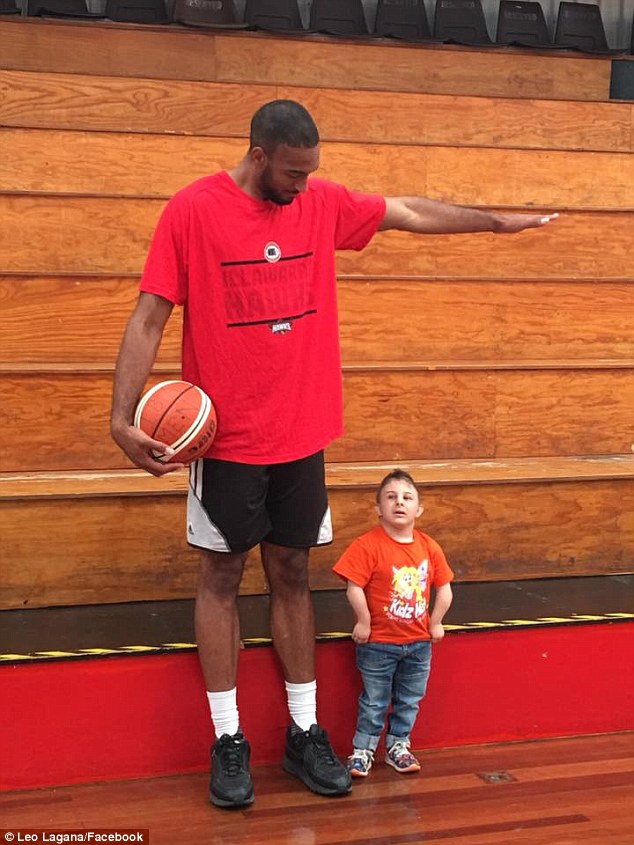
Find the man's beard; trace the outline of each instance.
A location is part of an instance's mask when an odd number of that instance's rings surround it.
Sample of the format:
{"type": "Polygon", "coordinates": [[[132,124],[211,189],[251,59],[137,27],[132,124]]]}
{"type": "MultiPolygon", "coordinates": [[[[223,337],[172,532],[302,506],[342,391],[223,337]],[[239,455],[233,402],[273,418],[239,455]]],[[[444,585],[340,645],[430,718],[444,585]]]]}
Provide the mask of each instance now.
{"type": "Polygon", "coordinates": [[[259,188],[262,195],[263,199],[271,201],[276,204],[282,206],[290,205],[293,201],[294,197],[286,198],[283,197],[270,185],[268,167],[261,175],[259,188]]]}

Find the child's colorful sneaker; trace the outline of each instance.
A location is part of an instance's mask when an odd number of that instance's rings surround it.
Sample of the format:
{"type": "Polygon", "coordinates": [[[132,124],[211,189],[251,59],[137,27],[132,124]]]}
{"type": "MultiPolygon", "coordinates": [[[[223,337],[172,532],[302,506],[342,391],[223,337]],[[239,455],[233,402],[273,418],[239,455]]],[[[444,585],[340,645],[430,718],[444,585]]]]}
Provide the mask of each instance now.
{"type": "Polygon", "coordinates": [[[347,768],[352,777],[367,777],[371,770],[374,758],[373,752],[368,749],[354,749],[353,754],[348,757],[347,764],[347,768]]]}
{"type": "Polygon", "coordinates": [[[387,752],[385,758],[385,762],[394,768],[398,773],[410,773],[419,772],[421,767],[419,763],[409,749],[409,743],[404,741],[396,741],[387,752]]]}

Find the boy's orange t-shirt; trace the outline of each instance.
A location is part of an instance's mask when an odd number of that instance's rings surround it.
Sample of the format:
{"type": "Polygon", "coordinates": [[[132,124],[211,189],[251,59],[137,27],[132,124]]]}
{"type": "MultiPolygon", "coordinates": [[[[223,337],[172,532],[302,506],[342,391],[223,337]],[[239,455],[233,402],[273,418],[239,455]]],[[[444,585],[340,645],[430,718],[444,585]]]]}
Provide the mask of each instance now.
{"type": "Polygon", "coordinates": [[[431,586],[439,587],[453,581],[454,575],[439,544],[428,535],[415,528],[412,543],[400,543],[389,536],[380,525],[353,541],[332,569],[343,579],[351,581],[364,589],[371,617],[370,642],[401,643],[429,639],[429,606],[431,586]]]}

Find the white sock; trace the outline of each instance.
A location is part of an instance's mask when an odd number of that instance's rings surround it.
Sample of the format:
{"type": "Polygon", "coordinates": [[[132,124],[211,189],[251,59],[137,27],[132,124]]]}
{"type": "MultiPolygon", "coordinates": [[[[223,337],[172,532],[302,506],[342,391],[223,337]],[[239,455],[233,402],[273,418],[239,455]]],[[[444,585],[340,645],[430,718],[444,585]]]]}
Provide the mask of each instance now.
{"type": "Polygon", "coordinates": [[[239,716],[236,699],[237,687],[233,689],[219,692],[212,692],[208,691],[207,695],[216,737],[219,738],[224,734],[232,736],[236,733],[239,727],[239,716]]]}
{"type": "Polygon", "coordinates": [[[310,726],[316,723],[316,680],[306,683],[296,684],[285,682],[288,702],[288,707],[291,718],[303,731],[309,730],[310,726]]]}

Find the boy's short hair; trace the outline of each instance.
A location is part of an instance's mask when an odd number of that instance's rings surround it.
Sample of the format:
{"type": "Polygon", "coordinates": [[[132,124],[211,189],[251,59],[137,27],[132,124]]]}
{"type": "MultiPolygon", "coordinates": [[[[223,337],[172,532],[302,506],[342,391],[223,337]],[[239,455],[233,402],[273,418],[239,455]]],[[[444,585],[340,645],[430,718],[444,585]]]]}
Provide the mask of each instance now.
{"type": "Polygon", "coordinates": [[[296,101],[280,99],[269,102],[258,109],[252,117],[250,129],[250,148],[260,147],[270,154],[281,144],[299,148],[315,148],[319,143],[319,135],[317,127],[312,117],[305,107],[296,101]]]}
{"type": "Polygon", "coordinates": [[[396,480],[403,481],[409,484],[416,492],[418,497],[420,498],[420,493],[414,480],[408,472],[402,469],[397,468],[386,475],[381,482],[376,494],[376,499],[377,503],[380,502],[380,497],[383,490],[391,480],[396,480]]]}

